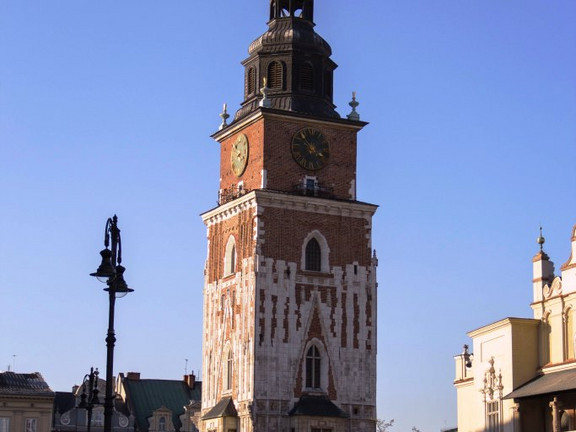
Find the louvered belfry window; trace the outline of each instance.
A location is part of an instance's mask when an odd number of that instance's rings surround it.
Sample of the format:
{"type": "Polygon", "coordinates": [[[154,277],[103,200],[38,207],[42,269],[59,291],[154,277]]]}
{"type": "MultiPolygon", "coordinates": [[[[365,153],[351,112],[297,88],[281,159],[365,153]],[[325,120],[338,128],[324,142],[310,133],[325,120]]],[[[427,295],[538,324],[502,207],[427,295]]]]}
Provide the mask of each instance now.
{"type": "Polygon", "coordinates": [[[308,90],[310,91],[314,90],[314,75],[313,66],[309,63],[305,63],[301,65],[300,74],[300,86],[302,90],[308,90]]]}
{"type": "Polygon", "coordinates": [[[268,87],[271,89],[283,89],[283,70],[281,62],[273,61],[268,67],[268,87]]]}
{"type": "Polygon", "coordinates": [[[254,93],[256,89],[255,90],[256,84],[255,70],[253,67],[248,70],[247,79],[247,94],[250,95],[254,93]]]}

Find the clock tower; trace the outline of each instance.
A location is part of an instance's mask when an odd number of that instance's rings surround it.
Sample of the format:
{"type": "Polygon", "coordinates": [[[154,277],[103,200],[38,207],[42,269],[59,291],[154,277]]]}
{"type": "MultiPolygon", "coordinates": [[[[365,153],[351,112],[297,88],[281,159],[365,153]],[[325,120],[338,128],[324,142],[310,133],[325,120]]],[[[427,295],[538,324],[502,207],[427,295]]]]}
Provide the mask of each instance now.
{"type": "Polygon", "coordinates": [[[376,415],[376,258],[371,245],[372,218],[377,207],[356,199],[356,168],[357,134],[364,126],[355,110],[357,103],[351,101],[352,113],[343,119],[335,110],[332,93],[335,64],[330,58],[332,49],[314,30],[314,0],[271,0],[268,30],[250,45],[248,58],[244,62],[244,100],[230,123],[225,108],[222,125],[213,137],[220,145],[220,182],[217,207],[203,214],[208,243],[204,285],[203,370],[202,408],[199,427],[202,432],[374,432],[376,415]]]}

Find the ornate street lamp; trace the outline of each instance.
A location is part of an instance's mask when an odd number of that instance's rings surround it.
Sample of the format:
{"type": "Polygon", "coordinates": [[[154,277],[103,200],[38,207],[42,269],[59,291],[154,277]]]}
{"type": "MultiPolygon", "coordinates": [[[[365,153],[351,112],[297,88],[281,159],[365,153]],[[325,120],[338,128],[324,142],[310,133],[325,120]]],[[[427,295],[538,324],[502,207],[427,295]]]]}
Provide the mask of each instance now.
{"type": "Polygon", "coordinates": [[[98,376],[99,374],[98,369],[94,370],[91,366],[90,373],[85,375],[82,385],[82,389],[81,400],[77,408],[86,409],[87,411],[87,432],[90,432],[91,428],[93,407],[100,404],[98,396],[99,391],[98,388],[98,376]],[[88,393],[86,393],[87,387],[88,389],[88,393]]]}
{"type": "Polygon", "coordinates": [[[96,272],[89,274],[95,277],[104,282],[109,286],[104,290],[109,292],[109,322],[106,340],[107,350],[106,377],[106,391],[104,403],[104,432],[112,432],[112,417],[114,408],[113,371],[114,344],[116,340],[114,330],[114,321],[115,299],[120,298],[133,291],[133,289],[128,288],[123,276],[125,269],[121,264],[122,260],[121,251],[122,253],[120,231],[117,225],[118,218],[115,214],[113,218],[109,218],[106,223],[105,230],[105,240],[104,238],[105,249],[100,252],[102,259],[101,263],[96,272]]]}

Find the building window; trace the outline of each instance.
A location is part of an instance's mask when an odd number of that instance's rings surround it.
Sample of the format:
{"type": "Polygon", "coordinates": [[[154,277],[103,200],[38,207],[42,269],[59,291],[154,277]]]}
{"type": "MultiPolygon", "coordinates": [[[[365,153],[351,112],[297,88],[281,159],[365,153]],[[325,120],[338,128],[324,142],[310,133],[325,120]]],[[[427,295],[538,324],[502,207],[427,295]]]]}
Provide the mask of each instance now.
{"type": "Polygon", "coordinates": [[[166,417],[162,416],[159,418],[158,425],[158,430],[161,432],[165,432],[166,430],[166,417]]]}
{"type": "Polygon", "coordinates": [[[275,90],[281,90],[283,87],[283,68],[281,62],[273,61],[268,67],[268,88],[275,90]]]}
{"type": "Polygon", "coordinates": [[[247,76],[247,94],[250,95],[254,93],[255,93],[256,87],[256,74],[255,69],[256,68],[252,67],[248,69],[247,76]]]}
{"type": "Polygon", "coordinates": [[[235,240],[233,236],[230,236],[227,243],[226,247],[224,263],[224,276],[228,276],[235,273],[236,269],[236,253],[235,240]]]}
{"type": "Polygon", "coordinates": [[[486,403],[487,428],[487,432],[500,432],[500,401],[490,401],[486,403]]]}
{"type": "Polygon", "coordinates": [[[330,271],[329,257],[330,251],[328,244],[325,238],[318,230],[314,230],[307,235],[302,243],[301,256],[301,269],[305,271],[314,271],[318,272],[329,273],[330,271]]]}
{"type": "Polygon", "coordinates": [[[321,271],[321,250],[320,246],[318,242],[315,238],[311,238],[306,246],[305,269],[311,271],[321,271]]]}
{"type": "Polygon", "coordinates": [[[37,432],[37,419],[35,418],[26,418],[25,425],[25,432],[37,432]]]}
{"type": "Polygon", "coordinates": [[[104,424],[104,413],[102,408],[96,408],[98,409],[94,409],[92,417],[92,425],[95,426],[103,426],[104,424]]]}
{"type": "Polygon", "coordinates": [[[229,349],[228,354],[226,360],[226,367],[225,386],[225,390],[231,390],[232,388],[233,374],[233,354],[231,349],[229,349]]]}
{"type": "Polygon", "coordinates": [[[10,432],[10,418],[8,417],[0,417],[0,432],[10,432]]]}
{"type": "Polygon", "coordinates": [[[313,388],[317,389],[321,387],[320,385],[321,381],[321,358],[320,353],[318,349],[314,344],[309,349],[306,356],[306,388],[313,388]]]}
{"type": "Polygon", "coordinates": [[[311,432],[332,432],[332,429],[322,428],[313,428],[312,427],[311,432]]]}
{"type": "Polygon", "coordinates": [[[313,66],[309,63],[305,63],[301,65],[300,74],[300,87],[302,90],[313,91],[314,89],[314,73],[313,66]]]}

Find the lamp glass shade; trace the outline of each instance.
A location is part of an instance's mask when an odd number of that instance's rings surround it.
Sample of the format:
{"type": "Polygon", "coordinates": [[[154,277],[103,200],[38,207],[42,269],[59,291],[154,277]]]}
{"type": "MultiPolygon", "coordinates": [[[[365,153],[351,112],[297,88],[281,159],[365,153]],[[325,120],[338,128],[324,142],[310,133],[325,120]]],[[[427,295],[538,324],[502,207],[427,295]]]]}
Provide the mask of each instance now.
{"type": "Polygon", "coordinates": [[[122,298],[127,294],[134,291],[134,290],[128,287],[124,279],[123,274],[125,270],[124,266],[118,265],[116,268],[116,275],[113,279],[108,282],[109,287],[104,290],[106,291],[113,292],[116,298],[122,298]]]}

